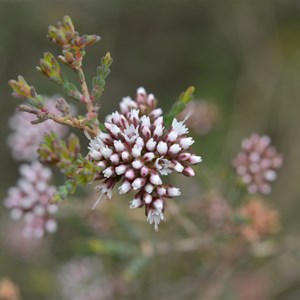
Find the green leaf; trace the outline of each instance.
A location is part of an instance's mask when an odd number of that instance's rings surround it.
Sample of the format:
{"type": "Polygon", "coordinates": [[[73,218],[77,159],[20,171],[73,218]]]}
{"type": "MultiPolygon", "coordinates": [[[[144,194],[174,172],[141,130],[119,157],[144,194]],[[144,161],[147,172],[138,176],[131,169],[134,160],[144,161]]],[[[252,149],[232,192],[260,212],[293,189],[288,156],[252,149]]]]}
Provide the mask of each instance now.
{"type": "Polygon", "coordinates": [[[110,73],[110,67],[113,61],[109,52],[107,52],[105,56],[101,58],[101,64],[97,69],[97,74],[98,75],[93,78],[93,87],[91,95],[94,100],[95,100],[99,99],[102,95],[105,87],[105,81],[107,77],[110,73]]]}
{"type": "Polygon", "coordinates": [[[170,111],[166,116],[164,120],[164,122],[167,129],[171,124],[174,118],[185,109],[186,105],[193,99],[193,95],[195,90],[194,86],[190,86],[185,92],[181,93],[181,94],[178,100],[175,102],[170,111]]]}

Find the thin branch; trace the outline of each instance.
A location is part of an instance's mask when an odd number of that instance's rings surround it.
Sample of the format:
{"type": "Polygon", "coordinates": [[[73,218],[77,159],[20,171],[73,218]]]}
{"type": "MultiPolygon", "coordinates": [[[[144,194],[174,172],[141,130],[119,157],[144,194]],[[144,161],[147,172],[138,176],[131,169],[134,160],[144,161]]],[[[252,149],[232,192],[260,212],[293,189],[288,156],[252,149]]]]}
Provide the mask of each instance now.
{"type": "Polygon", "coordinates": [[[54,114],[35,109],[24,105],[17,106],[19,111],[25,112],[33,114],[37,116],[37,120],[32,122],[36,123],[41,122],[48,120],[52,120],[57,123],[70,126],[74,128],[77,128],[88,133],[91,137],[95,137],[99,131],[100,130],[96,127],[94,128],[90,128],[90,127],[86,125],[87,121],[87,119],[79,120],[78,118],[67,116],[69,117],[64,117],[58,116],[54,114]]]}

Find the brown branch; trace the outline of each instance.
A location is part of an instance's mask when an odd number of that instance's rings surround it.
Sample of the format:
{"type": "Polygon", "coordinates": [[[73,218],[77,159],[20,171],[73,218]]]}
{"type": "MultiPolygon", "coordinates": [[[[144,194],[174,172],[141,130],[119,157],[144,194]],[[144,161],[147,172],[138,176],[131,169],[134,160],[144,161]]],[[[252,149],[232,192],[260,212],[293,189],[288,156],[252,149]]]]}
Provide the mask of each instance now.
{"type": "Polygon", "coordinates": [[[54,114],[48,112],[44,112],[40,110],[29,107],[24,105],[21,105],[17,107],[19,111],[25,112],[33,114],[37,116],[37,119],[32,123],[36,123],[41,122],[48,120],[51,120],[57,123],[70,126],[74,128],[77,128],[88,133],[91,137],[95,137],[100,130],[97,127],[91,128],[85,124],[89,121],[87,119],[79,120],[79,119],[72,116],[64,117],[58,116],[54,114]]]}

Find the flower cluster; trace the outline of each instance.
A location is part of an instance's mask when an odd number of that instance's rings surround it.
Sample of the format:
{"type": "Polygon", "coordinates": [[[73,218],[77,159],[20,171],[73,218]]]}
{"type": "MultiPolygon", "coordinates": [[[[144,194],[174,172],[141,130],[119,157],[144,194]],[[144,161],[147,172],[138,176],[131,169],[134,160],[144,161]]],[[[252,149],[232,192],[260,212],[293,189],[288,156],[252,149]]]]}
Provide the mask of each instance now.
{"type": "Polygon", "coordinates": [[[214,104],[202,101],[190,101],[186,107],[179,115],[179,119],[183,120],[186,119],[186,123],[188,127],[189,127],[199,135],[205,135],[209,133],[212,129],[218,119],[218,112],[217,108],[214,104]]]}
{"type": "MultiPolygon", "coordinates": [[[[43,137],[46,132],[54,131],[61,137],[65,135],[67,131],[67,127],[54,122],[51,119],[33,126],[31,123],[36,117],[32,114],[20,112],[16,112],[10,119],[9,124],[11,128],[14,132],[9,135],[8,140],[8,144],[12,150],[12,154],[15,160],[20,160],[33,161],[38,159],[37,150],[39,145],[43,137]]],[[[47,98],[46,103],[49,112],[57,113],[58,112],[55,107],[55,103],[54,98],[57,98],[57,96],[52,98],[47,98]]]]}
{"type": "Polygon", "coordinates": [[[35,162],[30,165],[21,165],[20,168],[21,177],[17,183],[17,186],[10,188],[8,192],[8,196],[5,200],[5,206],[11,210],[11,217],[14,219],[19,219],[23,218],[25,222],[23,232],[25,236],[40,238],[47,232],[50,233],[55,232],[57,227],[56,222],[51,215],[57,211],[57,205],[50,205],[48,202],[56,190],[54,186],[49,185],[52,174],[50,169],[43,166],[39,162],[35,162]]]}
{"type": "Polygon", "coordinates": [[[279,217],[277,211],[273,210],[269,208],[264,204],[262,200],[258,199],[252,199],[241,207],[239,211],[240,216],[245,220],[245,223],[240,226],[240,233],[243,238],[250,242],[253,242],[258,240],[269,234],[273,233],[277,231],[279,227],[279,217]]]}
{"type": "Polygon", "coordinates": [[[255,193],[260,192],[264,194],[269,194],[271,191],[271,187],[270,183],[277,178],[276,170],[281,167],[283,160],[282,155],[278,153],[274,147],[270,145],[271,141],[269,137],[265,135],[261,136],[257,134],[254,134],[249,138],[242,140],[242,149],[234,160],[233,165],[235,168],[238,175],[241,176],[242,181],[248,186],[248,192],[252,194],[255,193]]]}
{"type": "MultiPolygon", "coordinates": [[[[151,121],[153,121],[157,118],[162,115],[163,112],[161,108],[157,108],[157,101],[152,93],[148,94],[147,94],[146,90],[142,87],[139,87],[136,92],[136,97],[134,101],[130,96],[124,97],[120,103],[120,113],[126,116],[127,117],[129,113],[130,113],[132,109],[138,109],[140,113],[141,116],[145,115],[149,117],[151,121]]],[[[106,117],[106,122],[111,122],[112,120],[112,115],[110,115],[106,117]]]]}
{"type": "Polygon", "coordinates": [[[122,181],[119,190],[119,194],[125,194],[132,190],[136,191],[136,195],[130,203],[130,208],[145,207],[146,215],[150,224],[154,223],[156,231],[160,222],[164,217],[165,198],[170,198],[181,195],[179,188],[163,183],[161,176],[169,175],[173,171],[189,176],[195,176],[192,166],[201,162],[201,158],[190,152],[190,146],[195,142],[192,138],[187,136],[188,130],[184,123],[174,119],[170,129],[165,128],[163,118],[157,113],[153,113],[158,111],[152,103],[153,96],[147,96],[145,90],[141,88],[138,91],[137,102],[132,101],[121,109],[124,113],[114,112],[105,124],[108,133],[100,132],[90,143],[90,157],[103,169],[97,178],[104,180],[99,186],[100,193],[107,194],[110,199],[115,184],[120,180],[122,181]],[[146,107],[141,108],[142,104],[146,107]],[[142,114],[139,109],[142,108],[142,114]]]}

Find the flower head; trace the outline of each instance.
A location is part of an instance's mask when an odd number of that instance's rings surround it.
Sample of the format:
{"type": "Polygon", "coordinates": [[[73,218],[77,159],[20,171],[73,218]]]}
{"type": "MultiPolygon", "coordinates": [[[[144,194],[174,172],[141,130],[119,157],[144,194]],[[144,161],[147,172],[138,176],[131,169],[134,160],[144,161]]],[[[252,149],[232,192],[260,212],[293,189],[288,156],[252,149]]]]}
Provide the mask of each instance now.
{"type": "Polygon", "coordinates": [[[49,185],[49,181],[52,175],[50,169],[43,166],[39,162],[35,162],[30,165],[21,165],[20,168],[21,177],[17,183],[17,186],[10,188],[8,192],[8,196],[5,200],[5,206],[11,210],[11,217],[14,219],[23,219],[25,223],[23,231],[24,235],[27,236],[39,238],[43,236],[46,232],[51,233],[56,231],[57,225],[56,221],[54,220],[52,216],[57,210],[57,206],[48,204],[48,202],[57,189],[53,186],[49,185]]]}
{"type": "MultiPolygon", "coordinates": [[[[154,95],[150,93],[151,94],[147,94],[145,88],[141,87],[139,88],[138,88],[136,92],[136,96],[135,100],[128,96],[123,98],[121,102],[120,103],[120,111],[123,115],[127,116],[131,111],[133,109],[138,110],[141,116],[144,115],[148,116],[148,119],[154,120],[155,119],[162,115],[162,110],[159,108],[157,108],[157,100],[156,100],[154,95]]],[[[111,119],[115,113],[111,115],[107,116],[107,121],[111,122],[111,119]]]]}
{"type": "Polygon", "coordinates": [[[259,192],[266,194],[271,193],[271,187],[270,183],[276,179],[277,175],[276,171],[282,166],[283,158],[271,144],[270,137],[265,135],[261,136],[257,134],[252,134],[250,137],[242,141],[242,149],[234,160],[233,163],[237,173],[248,188],[248,192],[252,194],[259,192]]]}
{"type": "Polygon", "coordinates": [[[261,199],[252,199],[241,207],[239,211],[240,216],[245,220],[244,224],[240,225],[240,233],[243,238],[250,242],[253,242],[258,240],[269,234],[271,234],[277,231],[279,226],[279,217],[277,211],[271,209],[265,205],[261,199]]]}
{"type": "MultiPolygon", "coordinates": [[[[98,163],[103,169],[98,177],[103,180],[99,188],[104,193],[111,197],[111,192],[115,184],[121,180],[121,184],[118,190],[120,194],[125,194],[131,191],[135,191],[135,197],[130,203],[130,208],[145,207],[146,215],[150,224],[154,224],[156,230],[160,222],[164,217],[165,199],[175,197],[180,195],[180,190],[170,185],[163,183],[163,176],[167,175],[175,171],[186,176],[194,176],[192,165],[197,164],[201,162],[201,158],[190,152],[190,146],[194,143],[193,139],[187,136],[188,130],[184,123],[174,119],[170,129],[164,129],[163,117],[150,117],[141,113],[139,109],[133,108],[128,112],[124,111],[124,115],[117,112],[113,113],[110,117],[110,122],[106,122],[105,126],[108,132],[107,134],[101,133],[90,142],[90,158],[98,163]]],[[[139,107],[139,102],[146,101],[147,98],[143,90],[138,90],[138,97],[135,103],[136,107],[139,107]]]]}

